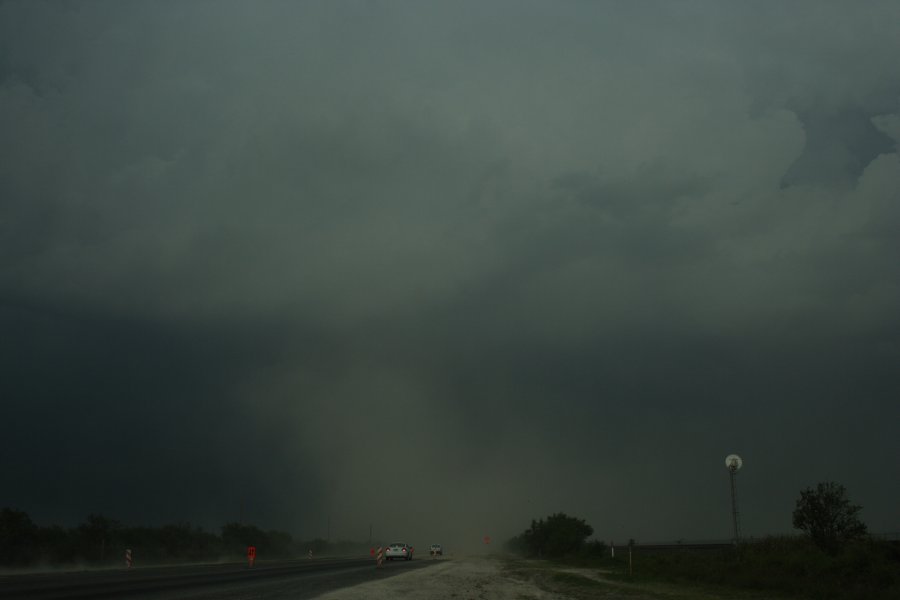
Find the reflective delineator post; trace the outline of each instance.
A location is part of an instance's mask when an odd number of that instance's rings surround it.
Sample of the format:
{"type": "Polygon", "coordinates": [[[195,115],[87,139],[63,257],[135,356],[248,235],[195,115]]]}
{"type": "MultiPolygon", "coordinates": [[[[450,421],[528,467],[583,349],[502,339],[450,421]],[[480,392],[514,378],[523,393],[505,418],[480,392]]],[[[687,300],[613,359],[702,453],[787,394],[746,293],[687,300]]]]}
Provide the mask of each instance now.
{"type": "Polygon", "coordinates": [[[126,549],[125,552],[125,557],[126,567],[128,568],[132,568],[133,564],[133,560],[132,551],[131,549],[126,549]]]}
{"type": "Polygon", "coordinates": [[[255,546],[250,545],[252,546],[248,546],[247,551],[248,567],[252,568],[255,563],[256,554],[256,550],[255,546]]]}

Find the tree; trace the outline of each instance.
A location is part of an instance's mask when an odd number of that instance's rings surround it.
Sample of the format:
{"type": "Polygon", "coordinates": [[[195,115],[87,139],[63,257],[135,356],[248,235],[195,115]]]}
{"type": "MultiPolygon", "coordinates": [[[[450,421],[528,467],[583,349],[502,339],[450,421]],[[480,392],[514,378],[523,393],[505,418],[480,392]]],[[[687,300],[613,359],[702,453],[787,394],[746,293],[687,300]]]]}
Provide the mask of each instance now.
{"type": "Polygon", "coordinates": [[[571,517],[563,513],[557,513],[537,521],[532,520],[531,527],[518,536],[507,542],[507,549],[530,556],[543,557],[558,557],[575,553],[582,549],[586,538],[593,534],[593,528],[582,519],[571,517]]]}
{"type": "Polygon", "coordinates": [[[252,545],[256,546],[260,545],[265,535],[264,532],[254,525],[245,525],[241,523],[230,522],[221,527],[222,532],[221,536],[224,542],[228,545],[237,548],[241,551],[246,547],[252,545]]]}
{"type": "Polygon", "coordinates": [[[32,521],[27,513],[10,508],[3,508],[0,512],[0,565],[27,564],[32,558],[36,550],[38,535],[38,528],[32,521]]]}
{"type": "Polygon", "coordinates": [[[83,523],[78,526],[78,532],[81,539],[81,550],[84,557],[90,560],[104,560],[110,556],[111,547],[116,540],[116,536],[121,527],[120,523],[116,520],[95,514],[90,514],[83,523]]]}
{"type": "Polygon", "coordinates": [[[816,489],[808,488],[802,491],[793,514],[793,526],[805,532],[818,547],[829,553],[836,553],[844,542],[865,536],[867,532],[865,524],[861,522],[857,515],[862,507],[851,504],[847,496],[845,487],[833,482],[818,483],[816,489]]]}

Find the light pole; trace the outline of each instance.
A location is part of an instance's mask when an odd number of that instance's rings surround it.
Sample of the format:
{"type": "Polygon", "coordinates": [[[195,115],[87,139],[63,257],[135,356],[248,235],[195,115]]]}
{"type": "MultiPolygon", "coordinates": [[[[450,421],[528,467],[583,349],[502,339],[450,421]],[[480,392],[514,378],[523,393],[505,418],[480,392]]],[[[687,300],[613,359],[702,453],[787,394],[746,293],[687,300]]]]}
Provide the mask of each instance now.
{"type": "Polygon", "coordinates": [[[732,505],[733,529],[733,543],[737,545],[740,541],[740,535],[739,516],[737,503],[736,484],[735,480],[737,471],[742,467],[742,460],[737,454],[732,454],[726,457],[725,464],[729,471],[732,505]]]}

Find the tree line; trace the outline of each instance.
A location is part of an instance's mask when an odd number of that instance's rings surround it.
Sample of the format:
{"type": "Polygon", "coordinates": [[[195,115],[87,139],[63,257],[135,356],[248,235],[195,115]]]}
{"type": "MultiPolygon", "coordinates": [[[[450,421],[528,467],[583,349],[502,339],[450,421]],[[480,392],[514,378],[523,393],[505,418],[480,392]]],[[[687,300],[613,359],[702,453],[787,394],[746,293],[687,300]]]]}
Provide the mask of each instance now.
{"type": "MultiPolygon", "coordinates": [[[[836,555],[846,543],[867,536],[867,526],[858,518],[861,507],[850,502],[845,486],[832,482],[824,482],[802,491],[792,514],[793,524],[796,529],[801,530],[814,545],[827,554],[836,555]]],[[[583,520],[560,513],[556,513],[544,519],[532,520],[530,528],[506,542],[507,550],[523,556],[539,558],[555,558],[588,554],[601,554],[604,547],[603,541],[586,542],[595,530],[583,520]]]]}
{"type": "MultiPolygon", "coordinates": [[[[749,543],[737,543],[719,548],[698,550],[690,547],[665,549],[636,547],[615,555],[599,541],[588,541],[594,529],[583,520],[560,513],[531,522],[530,527],[508,542],[506,549],[525,557],[549,559],[549,563],[538,567],[543,578],[565,576],[571,584],[573,574],[552,570],[557,566],[569,565],[602,569],[603,577],[612,582],[623,581],[662,582],[691,586],[719,586],[750,591],[755,594],[769,592],[778,597],[843,600],[900,598],[900,542],[868,535],[866,526],[860,518],[861,507],[851,502],[844,486],[833,482],[824,482],[800,492],[792,513],[793,525],[803,536],[768,536],[749,543]]],[[[596,587],[596,581],[586,580],[596,587]]]]}
{"type": "Polygon", "coordinates": [[[226,560],[243,560],[248,546],[255,545],[259,559],[305,557],[311,550],[315,555],[330,554],[360,554],[368,551],[367,544],[347,541],[331,542],[318,538],[304,541],[296,540],[288,533],[276,530],[265,530],[253,525],[232,522],[223,525],[217,534],[184,522],[156,527],[125,526],[116,520],[93,514],[75,527],[67,528],[56,525],[43,527],[35,524],[26,512],[4,507],[0,511],[0,567],[19,568],[43,565],[84,565],[89,566],[124,565],[125,549],[131,549],[135,564],[153,564],[226,560]]]}

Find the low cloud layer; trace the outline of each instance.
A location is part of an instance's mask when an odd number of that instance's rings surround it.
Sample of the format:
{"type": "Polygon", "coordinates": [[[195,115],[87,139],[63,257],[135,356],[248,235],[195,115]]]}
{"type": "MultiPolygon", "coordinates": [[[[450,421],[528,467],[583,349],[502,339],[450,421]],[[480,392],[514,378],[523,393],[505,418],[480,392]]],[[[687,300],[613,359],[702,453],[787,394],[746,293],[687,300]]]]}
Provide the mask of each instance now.
{"type": "Polygon", "coordinates": [[[742,453],[741,506],[746,534],[790,532],[790,512],[800,489],[827,478],[845,483],[873,531],[895,530],[898,487],[882,474],[896,470],[900,345],[900,158],[900,86],[896,3],[682,4],[489,3],[438,7],[387,3],[189,2],[168,4],[12,2],[0,3],[0,305],[4,455],[2,501],[28,511],[39,521],[75,521],[94,511],[136,524],[186,520],[212,527],[239,517],[300,535],[364,538],[371,523],[377,536],[466,544],[488,532],[500,539],[525,527],[531,518],[562,510],[588,519],[603,539],[725,538],[731,529],[725,454],[742,453]]]}

